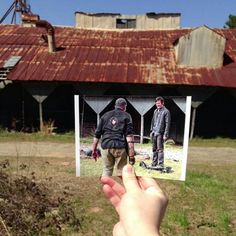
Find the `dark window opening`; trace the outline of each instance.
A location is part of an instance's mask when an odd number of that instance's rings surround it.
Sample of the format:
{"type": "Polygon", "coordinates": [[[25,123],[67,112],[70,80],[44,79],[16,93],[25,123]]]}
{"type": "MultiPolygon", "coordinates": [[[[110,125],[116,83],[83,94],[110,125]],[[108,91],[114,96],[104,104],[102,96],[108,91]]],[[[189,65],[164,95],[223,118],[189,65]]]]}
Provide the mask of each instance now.
{"type": "Polygon", "coordinates": [[[116,28],[125,29],[132,28],[136,28],[136,20],[134,19],[117,19],[116,22],[116,28]]]}
{"type": "Polygon", "coordinates": [[[225,66],[230,64],[234,62],[232,58],[225,53],[224,52],[223,61],[223,66],[225,66]]]}

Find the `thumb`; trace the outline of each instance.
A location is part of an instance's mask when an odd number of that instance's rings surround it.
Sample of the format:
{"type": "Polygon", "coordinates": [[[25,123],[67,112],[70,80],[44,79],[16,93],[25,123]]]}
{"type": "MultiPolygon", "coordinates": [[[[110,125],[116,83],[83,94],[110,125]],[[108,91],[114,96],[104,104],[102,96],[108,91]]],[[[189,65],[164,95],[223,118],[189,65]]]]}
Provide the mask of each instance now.
{"type": "Polygon", "coordinates": [[[138,183],[134,169],[132,165],[128,164],[123,168],[122,174],[122,178],[124,186],[125,186],[126,192],[132,191],[136,191],[140,189],[140,187],[138,183]]]}
{"type": "Polygon", "coordinates": [[[113,236],[126,236],[125,230],[124,227],[123,227],[121,222],[119,222],[114,226],[113,231],[113,236]]]}

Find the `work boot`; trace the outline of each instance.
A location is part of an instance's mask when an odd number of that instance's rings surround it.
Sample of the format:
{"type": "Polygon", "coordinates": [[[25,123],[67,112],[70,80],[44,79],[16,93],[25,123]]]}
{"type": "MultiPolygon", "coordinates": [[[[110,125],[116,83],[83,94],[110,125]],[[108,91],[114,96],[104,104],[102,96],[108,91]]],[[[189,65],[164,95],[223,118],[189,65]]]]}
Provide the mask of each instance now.
{"type": "Polygon", "coordinates": [[[158,158],[159,156],[158,161],[158,165],[162,166],[163,168],[164,166],[164,153],[162,150],[158,152],[158,158]]]}
{"type": "Polygon", "coordinates": [[[151,165],[152,167],[158,165],[158,153],[157,152],[153,152],[153,159],[151,165]]]}

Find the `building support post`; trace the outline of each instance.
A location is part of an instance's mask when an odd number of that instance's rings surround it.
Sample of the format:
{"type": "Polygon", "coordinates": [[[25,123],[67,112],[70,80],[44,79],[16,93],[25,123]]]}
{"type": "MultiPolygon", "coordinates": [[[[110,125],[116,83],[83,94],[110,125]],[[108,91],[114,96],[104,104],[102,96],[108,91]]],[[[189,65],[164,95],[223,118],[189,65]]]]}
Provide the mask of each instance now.
{"type": "Polygon", "coordinates": [[[194,133],[195,126],[196,112],[196,108],[195,107],[191,108],[193,109],[192,112],[191,128],[190,131],[190,140],[192,140],[194,133]]]}
{"type": "Polygon", "coordinates": [[[44,84],[36,83],[37,82],[29,84],[24,84],[24,88],[31,94],[34,99],[38,102],[39,106],[39,128],[42,133],[44,125],[43,122],[43,109],[42,104],[45,99],[49,96],[56,87],[56,84],[44,84]]]}
{"type": "Polygon", "coordinates": [[[192,105],[193,110],[192,111],[192,118],[191,122],[190,137],[189,137],[191,141],[194,135],[195,126],[196,114],[197,107],[203,103],[200,101],[192,101],[191,105],[192,105]]]}
{"type": "Polygon", "coordinates": [[[44,131],[43,130],[44,125],[43,122],[43,114],[42,103],[43,102],[39,101],[39,114],[40,128],[40,132],[44,131]]]}
{"type": "Polygon", "coordinates": [[[144,132],[144,117],[141,113],[141,124],[140,137],[140,144],[143,144],[144,132]]]}

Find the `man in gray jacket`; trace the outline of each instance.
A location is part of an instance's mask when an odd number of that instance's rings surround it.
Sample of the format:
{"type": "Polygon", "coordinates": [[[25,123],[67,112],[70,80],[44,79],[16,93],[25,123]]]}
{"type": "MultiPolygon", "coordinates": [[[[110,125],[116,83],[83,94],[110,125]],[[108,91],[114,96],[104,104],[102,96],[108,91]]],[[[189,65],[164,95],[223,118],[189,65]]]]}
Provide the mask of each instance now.
{"type": "Polygon", "coordinates": [[[169,111],[164,105],[164,101],[163,97],[157,97],[155,101],[155,102],[157,109],[154,111],[152,120],[151,125],[151,133],[150,135],[152,140],[153,148],[153,160],[151,166],[158,166],[156,165],[164,166],[164,142],[168,139],[170,127],[171,120],[171,116],[169,111]]]}

